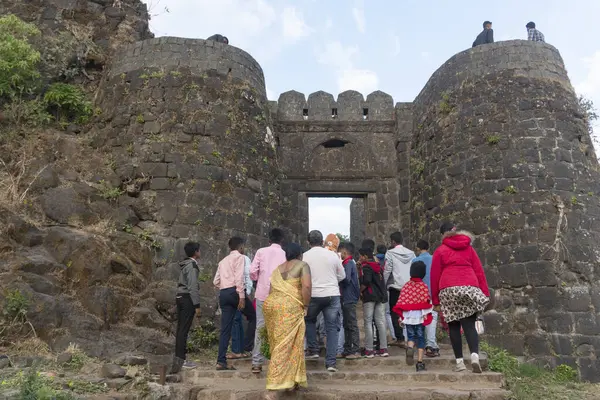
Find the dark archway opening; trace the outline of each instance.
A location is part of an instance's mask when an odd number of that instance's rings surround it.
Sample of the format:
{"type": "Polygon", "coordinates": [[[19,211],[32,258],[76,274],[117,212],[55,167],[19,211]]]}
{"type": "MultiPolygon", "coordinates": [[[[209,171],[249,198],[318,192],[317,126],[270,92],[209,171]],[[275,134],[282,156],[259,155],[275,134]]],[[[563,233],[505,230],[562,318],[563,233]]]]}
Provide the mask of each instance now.
{"type": "Polygon", "coordinates": [[[321,145],[325,148],[343,148],[346,144],[351,143],[347,141],[339,139],[330,139],[321,145]]]}

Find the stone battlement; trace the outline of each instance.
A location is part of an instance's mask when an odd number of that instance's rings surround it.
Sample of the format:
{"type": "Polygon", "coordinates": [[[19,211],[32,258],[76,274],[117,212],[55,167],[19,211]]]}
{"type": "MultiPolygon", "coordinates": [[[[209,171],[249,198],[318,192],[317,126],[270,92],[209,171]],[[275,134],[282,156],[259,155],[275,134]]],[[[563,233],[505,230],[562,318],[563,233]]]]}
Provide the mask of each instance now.
{"type": "Polygon", "coordinates": [[[336,102],[332,94],[322,91],[311,93],[306,100],[305,94],[295,91],[289,91],[281,94],[277,102],[272,102],[271,109],[275,111],[276,119],[281,122],[286,121],[361,121],[365,120],[382,121],[395,120],[393,99],[390,95],[381,91],[376,91],[368,95],[365,101],[362,94],[356,91],[348,90],[339,94],[336,102]]]}

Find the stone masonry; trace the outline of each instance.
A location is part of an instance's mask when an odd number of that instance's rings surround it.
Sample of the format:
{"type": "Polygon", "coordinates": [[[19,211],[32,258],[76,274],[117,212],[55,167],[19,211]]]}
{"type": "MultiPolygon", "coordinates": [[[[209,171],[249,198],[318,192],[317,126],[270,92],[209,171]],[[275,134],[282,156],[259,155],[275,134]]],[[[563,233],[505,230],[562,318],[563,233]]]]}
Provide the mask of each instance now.
{"type": "MultiPolygon", "coordinates": [[[[460,52],[438,69],[413,103],[393,103],[392,97],[378,90],[365,98],[356,91],[345,91],[336,98],[322,91],[306,96],[293,90],[282,94],[277,102],[266,102],[263,72],[254,59],[237,48],[207,41],[166,37],[142,41],[125,48],[105,75],[98,101],[105,114],[104,128],[97,131],[96,145],[114,157],[117,176],[133,189],[119,201],[133,209],[141,227],[156,232],[165,245],[156,257],[176,260],[165,252],[189,238],[199,238],[206,252],[205,273],[210,277],[230,235],[237,233],[248,237],[250,252],[265,244],[268,229],[283,225],[294,240],[303,241],[308,229],[308,197],[320,195],[354,196],[352,240],[359,242],[366,236],[386,244],[389,233],[401,229],[410,247],[418,238],[426,238],[435,246],[441,241],[437,231],[442,220],[452,220],[476,235],[475,247],[483,260],[490,285],[495,289],[495,308],[486,314],[487,340],[535,362],[576,366],[584,379],[598,380],[600,364],[596,357],[600,349],[600,300],[597,283],[600,276],[599,170],[585,124],[559,52],[550,45],[523,41],[502,42],[460,52]]],[[[175,280],[177,266],[168,263],[154,270],[156,280],[175,280]]]]}

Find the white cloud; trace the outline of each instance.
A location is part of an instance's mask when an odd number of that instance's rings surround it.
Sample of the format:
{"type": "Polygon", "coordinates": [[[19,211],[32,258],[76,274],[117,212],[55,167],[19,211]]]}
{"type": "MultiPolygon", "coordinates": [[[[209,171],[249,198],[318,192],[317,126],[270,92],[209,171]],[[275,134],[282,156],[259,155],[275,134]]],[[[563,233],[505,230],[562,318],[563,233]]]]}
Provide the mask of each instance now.
{"type": "Polygon", "coordinates": [[[360,33],[365,33],[366,29],[366,23],[364,11],[364,0],[355,0],[354,6],[352,9],[352,14],[356,24],[357,28],[360,33]]]}
{"type": "Polygon", "coordinates": [[[351,68],[342,71],[338,79],[338,85],[340,92],[347,90],[355,90],[366,95],[369,94],[378,89],[378,77],[376,73],[370,70],[362,69],[358,69],[351,68]]]}
{"type": "Polygon", "coordinates": [[[216,33],[221,33],[228,37],[233,46],[245,48],[251,46],[258,36],[262,35],[277,22],[277,11],[265,0],[180,0],[172,2],[168,5],[170,12],[162,15],[152,20],[152,28],[158,36],[174,36],[194,38],[205,38],[216,33]]]}
{"type": "Polygon", "coordinates": [[[313,31],[305,22],[302,13],[293,7],[286,7],[282,13],[282,20],[283,36],[287,39],[296,40],[308,36],[313,31]]]}
{"type": "Polygon", "coordinates": [[[330,30],[333,26],[333,22],[331,18],[327,18],[325,22],[325,30],[330,30]]]}
{"type": "Polygon", "coordinates": [[[350,235],[350,198],[309,198],[309,230],[320,230],[324,236],[330,233],[338,233],[350,235]]]}
{"type": "Polygon", "coordinates": [[[584,94],[589,97],[600,97],[600,51],[598,51],[590,57],[587,57],[582,60],[584,65],[587,67],[588,71],[587,75],[584,80],[579,83],[576,87],[579,93],[584,94]]]}
{"type": "Polygon", "coordinates": [[[337,77],[338,89],[340,92],[351,89],[359,91],[365,95],[370,93],[378,88],[378,76],[374,71],[367,69],[357,68],[354,63],[354,59],[359,55],[359,51],[358,47],[352,46],[345,46],[338,41],[327,42],[317,55],[318,62],[333,69],[337,77]]]}
{"type": "Polygon", "coordinates": [[[431,55],[429,52],[425,51],[421,52],[420,54],[423,59],[428,59],[432,56],[431,55]]]}
{"type": "Polygon", "coordinates": [[[267,85],[266,87],[266,91],[267,99],[270,100],[277,100],[276,96],[275,98],[275,94],[267,85]]]}

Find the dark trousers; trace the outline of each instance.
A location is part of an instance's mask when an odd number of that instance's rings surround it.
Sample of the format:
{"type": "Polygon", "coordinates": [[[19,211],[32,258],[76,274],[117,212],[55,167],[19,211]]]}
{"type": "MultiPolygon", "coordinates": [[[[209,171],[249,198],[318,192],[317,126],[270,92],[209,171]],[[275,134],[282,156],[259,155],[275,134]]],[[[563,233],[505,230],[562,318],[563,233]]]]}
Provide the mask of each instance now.
{"type": "Polygon", "coordinates": [[[357,304],[355,303],[342,304],[343,325],[344,331],[344,353],[347,355],[355,354],[359,352],[359,331],[356,313],[357,304]]]}
{"type": "MultiPolygon", "coordinates": [[[[403,329],[400,325],[399,320],[399,315],[394,312],[393,308],[396,304],[399,298],[400,294],[399,290],[393,288],[389,288],[389,302],[388,302],[392,319],[392,323],[394,331],[395,336],[397,341],[404,341],[403,329]]],[[[384,333],[379,333],[382,334],[384,333]]]]}
{"type": "Polygon", "coordinates": [[[461,331],[461,325],[471,353],[479,353],[479,340],[475,325],[477,317],[475,313],[474,315],[457,321],[452,321],[448,323],[450,340],[456,358],[463,358],[463,353],[461,331]]]}
{"type": "Polygon", "coordinates": [[[190,294],[185,294],[176,296],[177,316],[177,328],[176,335],[175,356],[185,361],[187,350],[187,337],[192,324],[195,313],[195,308],[189,295],[190,294]]]}
{"type": "MultiPolygon", "coordinates": [[[[219,344],[219,349],[217,363],[226,366],[227,362],[226,355],[231,337],[232,329],[235,316],[239,302],[239,296],[235,287],[220,290],[219,297],[219,303],[221,310],[221,326],[219,344]]],[[[246,299],[244,309],[239,311],[246,317],[248,324],[245,340],[245,348],[253,347],[256,327],[256,313],[251,301],[246,299]]]]}

